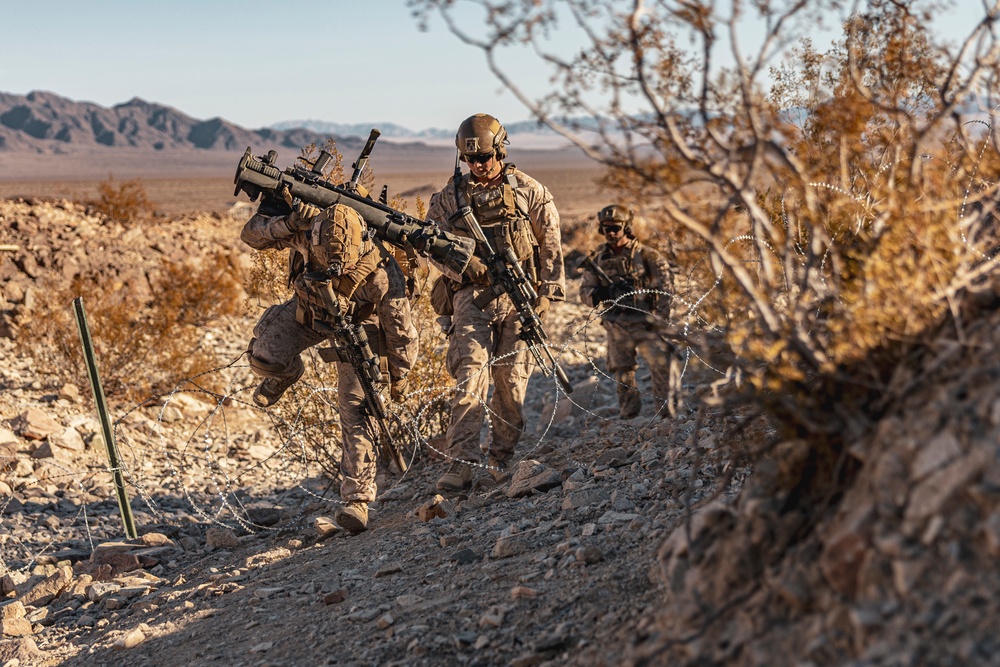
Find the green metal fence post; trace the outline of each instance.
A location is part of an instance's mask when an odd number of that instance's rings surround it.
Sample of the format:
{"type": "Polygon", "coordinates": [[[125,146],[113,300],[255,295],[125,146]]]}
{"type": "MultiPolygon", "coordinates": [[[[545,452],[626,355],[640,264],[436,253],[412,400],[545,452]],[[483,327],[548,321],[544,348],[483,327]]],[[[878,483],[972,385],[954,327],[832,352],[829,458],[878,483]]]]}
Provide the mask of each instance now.
{"type": "Polygon", "coordinates": [[[82,297],[77,297],[73,302],[76,320],[82,343],[89,378],[96,405],[116,490],[119,507],[127,537],[133,539],[138,537],[122,473],[117,450],[106,405],[105,397],[98,372],[94,350],[84,310],[82,297]]]}

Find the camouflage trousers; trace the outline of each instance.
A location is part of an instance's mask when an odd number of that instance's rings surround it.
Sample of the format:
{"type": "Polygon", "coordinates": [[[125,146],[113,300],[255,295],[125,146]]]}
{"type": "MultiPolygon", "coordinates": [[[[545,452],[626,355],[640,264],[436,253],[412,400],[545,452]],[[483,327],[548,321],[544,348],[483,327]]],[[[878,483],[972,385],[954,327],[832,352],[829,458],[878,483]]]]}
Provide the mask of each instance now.
{"type": "MultiPolygon", "coordinates": [[[[376,496],[376,459],[369,420],[363,409],[364,395],[359,381],[350,364],[336,361],[339,416],[342,434],[342,453],[340,467],[343,478],[340,489],[341,498],[345,501],[372,502],[376,496]]],[[[293,299],[285,303],[269,307],[255,327],[249,351],[251,355],[267,364],[281,365],[283,370],[265,375],[280,378],[294,377],[303,366],[301,352],[324,341],[326,337],[296,320],[297,300],[293,299]]],[[[261,376],[266,374],[255,369],[261,376]]]]}
{"type": "Polygon", "coordinates": [[[487,289],[468,285],[454,294],[453,330],[450,336],[446,359],[446,368],[458,385],[452,401],[452,420],[447,433],[448,457],[479,462],[484,452],[505,461],[511,457],[524,429],[522,409],[527,382],[532,369],[525,343],[518,338],[521,329],[516,310],[507,296],[496,298],[482,310],[473,303],[473,298],[487,289]],[[491,426],[490,441],[481,447],[480,433],[488,408],[491,426]],[[488,398],[491,380],[493,384],[493,395],[488,398]]]}
{"type": "Polygon", "coordinates": [[[642,322],[612,322],[604,321],[603,325],[607,332],[607,368],[617,383],[618,402],[622,418],[636,417],[641,410],[642,397],[636,383],[637,353],[642,355],[650,369],[651,374],[653,398],[661,417],[676,415],[681,403],[681,377],[682,363],[679,355],[674,347],[642,322]]]}

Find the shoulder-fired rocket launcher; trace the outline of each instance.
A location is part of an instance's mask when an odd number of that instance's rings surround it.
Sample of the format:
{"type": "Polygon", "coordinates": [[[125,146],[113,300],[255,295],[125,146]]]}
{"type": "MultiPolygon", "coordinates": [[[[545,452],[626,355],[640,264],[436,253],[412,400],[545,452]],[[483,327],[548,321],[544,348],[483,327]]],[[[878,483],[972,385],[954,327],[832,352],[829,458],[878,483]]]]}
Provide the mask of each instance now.
{"type": "Polygon", "coordinates": [[[274,165],[278,155],[273,149],[263,158],[253,156],[249,146],[238,165],[234,181],[236,186],[234,196],[244,191],[253,202],[263,193],[271,193],[279,199],[283,199],[283,191],[286,186],[293,197],[323,209],[340,203],[355,210],[379,239],[404,249],[409,245],[422,255],[432,258],[460,274],[465,270],[475,250],[475,242],[470,238],[456,236],[438,229],[434,223],[420,220],[351,190],[331,184],[324,179],[323,171],[334,157],[324,150],[310,169],[294,166],[281,171],[274,165]]]}

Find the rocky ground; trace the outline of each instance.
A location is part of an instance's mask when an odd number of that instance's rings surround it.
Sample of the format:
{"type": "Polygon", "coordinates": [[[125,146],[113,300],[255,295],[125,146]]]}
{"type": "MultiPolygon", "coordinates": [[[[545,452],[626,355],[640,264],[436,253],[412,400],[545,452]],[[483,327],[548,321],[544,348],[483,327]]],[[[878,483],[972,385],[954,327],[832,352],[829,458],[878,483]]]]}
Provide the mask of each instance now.
{"type": "MultiPolygon", "coordinates": [[[[535,375],[526,406],[529,428],[511,478],[498,484],[483,472],[471,493],[444,498],[433,487],[447,463],[433,456],[432,430],[406,474],[382,471],[370,532],[350,537],[330,522],[338,502],[335,483],[305,453],[301,430],[245,403],[254,381],[239,359],[253,315],[225,317],[204,332],[219,353],[223,399],[186,385],[147,404],[112,405],[139,539],[125,540],[91,397],[82,375],[73,383],[42,372],[18,338],[35,302],[39,276],[108,259],[78,250],[77,237],[96,247],[106,235],[129,236],[67,202],[0,202],[0,329],[0,576],[0,665],[349,664],[564,665],[996,665],[1000,542],[1000,371],[1000,285],[989,279],[956,300],[954,320],[940,330],[938,343],[897,369],[884,417],[839,455],[832,485],[817,473],[823,463],[808,440],[783,440],[751,465],[734,455],[773,441],[774,430],[757,418],[734,430],[741,415],[716,413],[696,400],[720,376],[691,359],[684,378],[689,407],[675,419],[657,419],[649,402],[637,420],[616,420],[613,385],[602,373],[600,329],[584,326],[590,313],[573,303],[558,305],[547,322],[553,337],[574,349],[562,357],[576,389],[572,403],[556,397],[552,381],[535,375]]],[[[154,243],[160,253],[196,253],[235,235],[239,220],[217,215],[157,222],[124,246],[130,264],[143,267],[142,248],[154,243]]]]}
{"type": "MultiPolygon", "coordinates": [[[[581,351],[564,362],[578,391],[556,403],[552,380],[535,375],[527,403],[529,430],[510,479],[497,485],[484,469],[472,493],[444,499],[433,486],[447,464],[425,446],[405,475],[382,472],[369,532],[351,537],[329,521],[338,502],[336,487],[264,413],[245,403],[253,381],[244,364],[220,369],[230,390],[226,400],[186,389],[144,405],[116,405],[112,408],[139,539],[126,540],[86,377],[73,384],[39,375],[18,341],[18,324],[29,315],[35,279],[49,269],[70,272],[57,242],[46,252],[33,252],[33,239],[70,225],[76,238],[115,233],[69,202],[6,202],[0,212],[21,247],[4,255],[6,337],[0,338],[5,363],[0,369],[0,438],[5,476],[0,484],[3,589],[0,665],[112,664],[127,650],[129,664],[568,664],[616,663],[627,646],[643,637],[662,596],[655,556],[659,546],[696,502],[712,493],[731,498],[746,470],[717,487],[724,460],[715,452],[712,420],[697,425],[692,412],[663,421],[648,402],[639,419],[619,421],[611,381],[602,375],[602,330],[586,323],[590,310],[568,302],[555,310],[548,325],[554,336],[581,351]]],[[[204,234],[236,235],[240,222],[215,216],[169,222],[147,230],[140,242],[195,253],[204,234]],[[162,232],[175,236],[173,244],[158,240],[162,232]]],[[[238,358],[254,318],[232,317],[207,331],[225,362],[238,358]]],[[[78,252],[77,266],[91,259],[78,252]]]]}

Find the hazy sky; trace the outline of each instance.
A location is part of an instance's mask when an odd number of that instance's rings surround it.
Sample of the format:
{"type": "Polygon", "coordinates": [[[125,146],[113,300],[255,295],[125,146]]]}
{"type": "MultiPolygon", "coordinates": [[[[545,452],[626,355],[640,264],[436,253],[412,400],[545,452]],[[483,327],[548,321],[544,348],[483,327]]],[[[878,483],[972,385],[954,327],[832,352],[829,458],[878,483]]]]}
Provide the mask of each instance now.
{"type": "MultiPolygon", "coordinates": [[[[489,73],[481,52],[457,40],[437,18],[426,33],[420,31],[404,0],[308,0],[283,2],[252,0],[171,0],[156,3],[133,0],[33,0],[3,3],[4,38],[0,43],[0,91],[19,94],[42,89],[76,100],[111,106],[136,96],[173,107],[200,120],[218,116],[252,129],[287,120],[316,119],[347,123],[397,123],[413,129],[456,127],[466,116],[483,110],[508,123],[529,118],[526,109],[489,73]]],[[[538,92],[547,84],[530,54],[507,59],[519,82],[538,92]]],[[[976,0],[959,0],[959,11],[951,14],[952,29],[966,32],[976,0]]]]}
{"type": "Polygon", "coordinates": [[[456,126],[467,116],[483,110],[509,122],[529,117],[523,106],[503,90],[487,69],[480,51],[460,43],[437,18],[428,32],[420,32],[404,0],[317,0],[286,2],[247,0],[171,0],[164,2],[113,0],[68,1],[36,0],[3,4],[4,37],[0,44],[0,91],[21,94],[43,89],[72,99],[110,106],[137,97],[174,107],[201,120],[218,116],[252,129],[290,119],[319,119],[340,122],[393,122],[415,129],[456,126]]]}

